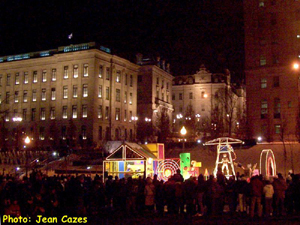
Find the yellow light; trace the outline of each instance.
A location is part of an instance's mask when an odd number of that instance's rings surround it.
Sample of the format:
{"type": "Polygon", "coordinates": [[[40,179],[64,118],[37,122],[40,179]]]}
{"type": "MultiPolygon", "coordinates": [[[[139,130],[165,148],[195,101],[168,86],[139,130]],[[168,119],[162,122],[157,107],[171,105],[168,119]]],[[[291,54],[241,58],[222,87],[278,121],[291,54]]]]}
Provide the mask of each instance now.
{"type": "Polygon", "coordinates": [[[204,96],[204,98],[207,98],[208,96],[209,95],[205,93],[204,96]]]}
{"type": "Polygon", "coordinates": [[[148,160],[148,164],[152,164],[153,160],[152,158],[148,158],[147,162],[148,160]]]}
{"type": "Polygon", "coordinates": [[[187,131],[185,127],[184,128],[184,125],[180,131],[181,135],[186,135],[187,131]]]}
{"type": "Polygon", "coordinates": [[[165,177],[169,177],[173,174],[172,173],[170,169],[166,169],[164,172],[165,177]]]}
{"type": "Polygon", "coordinates": [[[30,143],[30,138],[27,136],[25,139],[25,143],[28,144],[30,143]]]}
{"type": "Polygon", "coordinates": [[[294,69],[298,70],[299,68],[299,64],[298,63],[294,63],[293,66],[294,69]]]}

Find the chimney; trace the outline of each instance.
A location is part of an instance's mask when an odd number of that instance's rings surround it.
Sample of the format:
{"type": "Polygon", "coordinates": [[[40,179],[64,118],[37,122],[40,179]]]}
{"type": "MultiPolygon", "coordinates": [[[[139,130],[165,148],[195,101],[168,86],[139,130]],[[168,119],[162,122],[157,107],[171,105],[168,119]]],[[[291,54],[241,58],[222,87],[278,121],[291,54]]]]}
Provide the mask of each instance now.
{"type": "Polygon", "coordinates": [[[160,60],[161,60],[160,56],[157,56],[156,59],[156,65],[159,67],[161,67],[161,63],[160,60]]]}
{"type": "Polygon", "coordinates": [[[162,67],[161,67],[164,71],[166,68],[165,66],[166,62],[165,60],[164,60],[162,60],[162,67]]]}

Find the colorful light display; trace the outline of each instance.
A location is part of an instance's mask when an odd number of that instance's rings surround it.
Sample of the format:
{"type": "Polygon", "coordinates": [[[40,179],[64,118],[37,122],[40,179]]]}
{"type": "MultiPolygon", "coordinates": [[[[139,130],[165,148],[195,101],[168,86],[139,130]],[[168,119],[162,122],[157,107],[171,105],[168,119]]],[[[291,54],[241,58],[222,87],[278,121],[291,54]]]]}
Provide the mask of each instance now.
{"type": "Polygon", "coordinates": [[[164,181],[168,180],[169,177],[173,176],[180,167],[178,161],[171,159],[166,159],[164,160],[159,162],[157,168],[156,174],[158,175],[158,179],[160,180],[164,180],[164,181]]]}
{"type": "Polygon", "coordinates": [[[268,177],[277,175],[276,174],[276,162],[274,154],[272,150],[270,149],[263,149],[260,156],[260,173],[268,177]]]}

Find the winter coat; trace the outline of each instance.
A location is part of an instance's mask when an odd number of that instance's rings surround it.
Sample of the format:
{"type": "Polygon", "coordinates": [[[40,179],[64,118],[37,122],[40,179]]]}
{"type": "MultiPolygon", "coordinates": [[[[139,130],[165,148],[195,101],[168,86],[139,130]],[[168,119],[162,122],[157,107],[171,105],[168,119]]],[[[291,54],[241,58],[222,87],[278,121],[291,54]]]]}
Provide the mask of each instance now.
{"type": "Polygon", "coordinates": [[[274,189],[272,184],[268,184],[264,186],[263,191],[265,195],[265,198],[272,198],[274,193],[274,189]]]}

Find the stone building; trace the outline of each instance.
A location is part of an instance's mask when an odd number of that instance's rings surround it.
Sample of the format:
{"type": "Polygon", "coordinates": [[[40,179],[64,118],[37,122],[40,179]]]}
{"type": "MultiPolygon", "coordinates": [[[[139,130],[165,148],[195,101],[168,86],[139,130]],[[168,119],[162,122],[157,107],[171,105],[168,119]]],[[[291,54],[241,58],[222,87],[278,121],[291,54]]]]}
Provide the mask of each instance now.
{"type": "Polygon", "coordinates": [[[300,75],[299,65],[300,51],[300,1],[294,0],[281,1],[271,0],[248,0],[244,2],[245,40],[245,67],[247,94],[247,103],[248,121],[251,138],[255,138],[261,137],[262,141],[266,141],[270,142],[293,141],[299,139],[299,81],[300,75]]]}
{"type": "Polygon", "coordinates": [[[172,94],[172,100],[174,108],[173,117],[173,132],[179,134],[176,136],[180,136],[179,132],[182,126],[185,125],[187,129],[187,136],[192,141],[201,138],[216,136],[220,136],[236,133],[242,116],[245,111],[245,94],[242,88],[236,89],[233,88],[230,82],[230,74],[228,70],[225,75],[220,73],[214,74],[207,70],[203,64],[197,74],[180,76],[175,77],[173,81],[172,94]]]}
{"type": "Polygon", "coordinates": [[[21,147],[25,136],[29,136],[32,140],[30,145],[38,147],[54,147],[60,145],[88,147],[99,145],[104,140],[133,140],[135,135],[134,124],[131,119],[136,116],[137,97],[137,75],[139,66],[124,59],[110,53],[110,49],[102,47],[93,42],[60,47],[57,49],[0,57],[0,89],[2,122],[1,124],[2,146],[11,147],[21,147]],[[22,118],[22,122],[15,122],[16,118],[22,118]]]}
{"type": "Polygon", "coordinates": [[[171,131],[171,127],[173,107],[171,98],[172,94],[172,81],[173,77],[170,73],[170,68],[169,64],[166,64],[164,60],[160,60],[160,58],[153,60],[146,60],[141,56],[137,63],[140,66],[138,76],[138,85],[137,108],[137,112],[139,120],[138,125],[143,131],[143,135],[140,136],[141,141],[157,141],[160,137],[162,132],[167,133],[171,131]]]}

